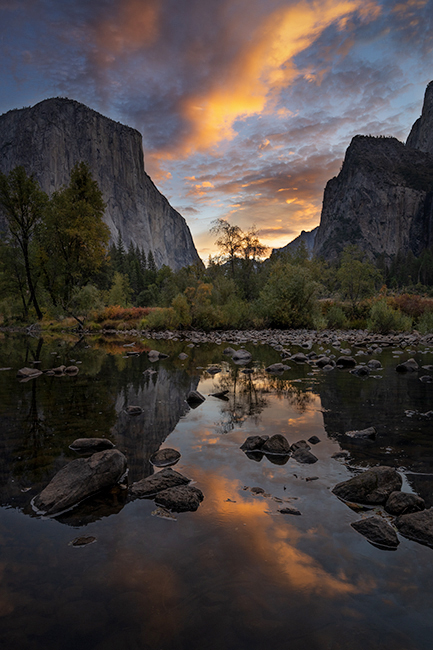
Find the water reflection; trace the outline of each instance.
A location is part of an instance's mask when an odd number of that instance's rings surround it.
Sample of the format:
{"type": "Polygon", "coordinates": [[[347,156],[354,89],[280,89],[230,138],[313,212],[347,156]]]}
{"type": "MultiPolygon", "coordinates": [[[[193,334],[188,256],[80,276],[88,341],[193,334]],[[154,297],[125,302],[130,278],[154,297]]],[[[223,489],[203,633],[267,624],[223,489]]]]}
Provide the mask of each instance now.
{"type": "Polygon", "coordinates": [[[391,356],[384,353],[382,378],[362,380],[344,371],[318,372],[306,365],[295,365],[280,377],[267,374],[264,367],[280,359],[276,350],[262,346],[255,348],[249,374],[222,356],[222,347],[203,345],[188,349],[183,341],[158,342],[157,347],[170,355],[169,360],[151,363],[145,352],[156,343],[137,341],[138,356],[127,356],[124,346],[130,341],[19,339],[10,337],[0,348],[0,366],[14,369],[0,372],[0,496],[3,507],[0,511],[0,642],[5,647],[53,650],[140,648],[166,650],[198,649],[261,650],[269,645],[277,650],[332,649],[428,650],[432,641],[429,615],[433,574],[430,550],[403,539],[397,552],[389,555],[372,546],[349,526],[358,516],[332,495],[330,488],[351,473],[347,466],[331,457],[340,447],[350,451],[350,466],[385,463],[406,468],[406,479],[423,494],[429,493],[431,465],[430,422],[405,415],[405,410],[424,412],[430,409],[432,385],[419,383],[417,377],[397,375],[391,356]],[[131,482],[153,473],[150,456],[165,444],[182,453],[177,469],[192,478],[206,496],[197,513],[180,513],[175,521],[157,517],[152,500],[129,501],[127,491],[115,486],[52,521],[26,516],[30,500],[67,461],[77,456],[68,447],[76,437],[108,436],[127,457],[131,482]],[[251,462],[240,448],[247,435],[283,433],[291,443],[317,435],[315,481],[307,481],[312,470],[290,458],[281,466],[264,457],[260,463],[251,462]],[[80,371],[75,377],[42,377],[20,384],[15,377],[16,369],[40,360],[43,369],[73,360],[79,363],[80,371]],[[356,445],[343,435],[346,430],[376,426],[377,440],[356,445]],[[189,411],[184,398],[196,388],[208,398],[199,408],[189,411]],[[68,546],[72,539],[81,534],[96,536],[97,543],[79,549],[68,546]],[[295,517],[278,512],[284,504],[296,506],[303,515],[295,517]],[[131,405],[141,406],[142,414],[130,417],[124,410],[131,405]],[[228,402],[208,396],[227,389],[228,402]],[[219,374],[205,372],[214,363],[222,367],[219,374]],[[188,359],[178,359],[179,352],[187,352],[188,359]],[[250,491],[259,485],[265,495],[250,491]]]}

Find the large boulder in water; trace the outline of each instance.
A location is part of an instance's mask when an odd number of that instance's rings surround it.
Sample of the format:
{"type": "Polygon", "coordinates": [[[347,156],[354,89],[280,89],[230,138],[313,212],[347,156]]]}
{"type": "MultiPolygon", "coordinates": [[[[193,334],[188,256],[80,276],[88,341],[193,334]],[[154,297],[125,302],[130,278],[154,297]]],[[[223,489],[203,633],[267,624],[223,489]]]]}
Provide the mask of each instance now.
{"type": "Polygon", "coordinates": [[[392,468],[383,466],[379,466],[366,471],[346,481],[340,483],[335,486],[332,491],[338,497],[346,501],[352,501],[364,504],[376,505],[385,503],[392,492],[401,490],[402,482],[401,476],[392,468]]]}
{"type": "Polygon", "coordinates": [[[127,468],[127,462],[125,457],[120,451],[114,449],[98,452],[86,459],[79,459],[72,461],[58,472],[47,486],[33,501],[34,507],[43,514],[54,515],[70,508],[102,489],[115,485],[125,473],[127,468]]]}
{"type": "Polygon", "coordinates": [[[187,485],[183,485],[164,490],[158,493],[155,497],[155,503],[168,509],[174,512],[179,512],[196,511],[204,497],[202,491],[195,487],[187,485]]]}
{"type": "Polygon", "coordinates": [[[396,519],[395,524],[398,530],[404,537],[428,546],[433,548],[433,508],[424,511],[401,515],[396,519]]]}
{"type": "Polygon", "coordinates": [[[153,475],[140,480],[132,485],[130,490],[132,497],[151,497],[164,490],[177,486],[188,484],[192,480],[175,471],[170,468],[166,468],[153,475]]]}
{"type": "Polygon", "coordinates": [[[382,517],[376,516],[370,516],[355,522],[352,522],[351,525],[355,530],[368,539],[368,541],[377,546],[388,549],[393,549],[397,548],[399,541],[396,533],[392,527],[382,517]]]}

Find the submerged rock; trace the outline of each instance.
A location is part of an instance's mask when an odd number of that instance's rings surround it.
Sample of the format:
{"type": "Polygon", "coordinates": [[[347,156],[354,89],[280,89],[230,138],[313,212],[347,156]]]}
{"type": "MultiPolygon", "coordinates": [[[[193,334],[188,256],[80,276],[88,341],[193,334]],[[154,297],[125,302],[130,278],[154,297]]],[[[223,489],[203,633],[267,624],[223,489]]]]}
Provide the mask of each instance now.
{"type": "Polygon", "coordinates": [[[132,496],[137,497],[150,497],[166,489],[190,483],[191,480],[183,475],[169,468],[167,468],[153,475],[143,479],[133,484],[130,489],[132,496]]]}
{"type": "Polygon", "coordinates": [[[421,497],[415,494],[397,491],[391,493],[385,505],[385,510],[389,513],[396,516],[421,511],[425,509],[425,502],[421,497]]]}
{"type": "Polygon", "coordinates": [[[301,512],[297,509],[293,507],[285,507],[283,508],[278,510],[279,513],[284,514],[297,515],[301,515],[301,512]]]}
{"type": "Polygon", "coordinates": [[[396,519],[395,524],[400,533],[407,538],[433,548],[433,508],[428,508],[430,509],[414,513],[401,515],[396,519]]]}
{"type": "Polygon", "coordinates": [[[290,366],[288,366],[280,362],[272,364],[271,365],[265,368],[265,371],[269,373],[281,373],[287,370],[290,370],[290,366]]]}
{"type": "Polygon", "coordinates": [[[310,450],[311,448],[309,444],[304,440],[300,440],[292,444],[290,448],[292,452],[294,452],[301,448],[303,449],[310,450]]]}
{"type": "Polygon", "coordinates": [[[402,478],[394,469],[389,467],[380,466],[365,471],[358,475],[346,481],[340,483],[335,486],[332,491],[336,496],[346,501],[354,501],[363,504],[379,505],[385,503],[392,492],[401,490],[402,478]]]}
{"type": "Polygon", "coordinates": [[[193,486],[181,485],[164,490],[158,493],[155,498],[155,503],[171,511],[176,512],[196,511],[203,500],[204,496],[200,489],[193,486]]]}
{"type": "Polygon", "coordinates": [[[100,451],[104,449],[111,449],[115,446],[110,440],[103,438],[81,438],[73,441],[69,447],[73,450],[78,451],[85,451],[96,450],[100,451]]]}
{"type": "Polygon", "coordinates": [[[248,351],[244,349],[240,349],[235,351],[234,352],[231,356],[232,356],[232,360],[238,365],[246,364],[250,362],[252,358],[252,354],[248,351]]]}
{"type": "Polygon", "coordinates": [[[21,379],[28,378],[35,378],[43,374],[40,370],[36,368],[31,368],[26,367],[19,369],[17,372],[17,377],[21,379]]]}
{"type": "Polygon", "coordinates": [[[53,515],[72,507],[102,489],[115,485],[125,473],[127,468],[127,462],[125,457],[120,451],[111,449],[98,452],[86,459],[77,459],[72,461],[58,472],[47,486],[33,501],[34,507],[43,514],[53,515]]]}
{"type": "Polygon", "coordinates": [[[351,523],[351,526],[371,543],[382,548],[394,549],[398,547],[399,541],[397,535],[393,528],[381,517],[377,516],[371,516],[351,523]]]}
{"type": "Polygon", "coordinates": [[[151,456],[150,461],[154,466],[159,467],[167,467],[176,464],[179,460],[181,456],[180,452],[174,449],[169,448],[165,448],[157,451],[151,456]]]}
{"type": "Polygon", "coordinates": [[[227,396],[227,395],[229,392],[229,390],[224,390],[214,393],[210,394],[210,396],[226,401],[230,400],[229,399],[227,396]]]}
{"type": "Polygon", "coordinates": [[[347,356],[340,356],[336,361],[336,363],[337,367],[348,368],[353,368],[357,365],[355,360],[353,357],[347,356]]]}
{"type": "Polygon", "coordinates": [[[357,440],[375,439],[376,435],[376,431],[374,427],[369,427],[363,430],[356,430],[345,432],[345,436],[357,440]]]}

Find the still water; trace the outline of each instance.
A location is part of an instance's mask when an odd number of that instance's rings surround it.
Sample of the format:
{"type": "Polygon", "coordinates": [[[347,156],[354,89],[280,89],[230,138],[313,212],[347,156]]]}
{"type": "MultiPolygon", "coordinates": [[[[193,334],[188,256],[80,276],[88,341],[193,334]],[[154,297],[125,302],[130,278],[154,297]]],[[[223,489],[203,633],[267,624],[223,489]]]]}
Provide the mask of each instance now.
{"type": "Polygon", "coordinates": [[[263,370],[268,364],[281,361],[279,352],[268,346],[246,346],[253,354],[249,375],[222,353],[225,345],[201,344],[189,349],[186,342],[137,340],[134,348],[142,354],[127,356],[126,340],[87,338],[43,339],[3,335],[0,347],[0,647],[21,650],[199,650],[344,650],[426,650],[433,646],[433,550],[402,537],[397,551],[379,550],[349,526],[361,517],[330,492],[335,484],[352,476],[355,470],[385,463],[401,471],[404,490],[418,492],[426,501],[426,507],[433,505],[433,422],[420,415],[432,409],[433,384],[421,383],[417,373],[402,375],[395,372],[396,363],[414,356],[420,365],[433,364],[433,351],[423,348],[407,351],[387,349],[379,357],[384,368],[363,379],[340,369],[328,373],[291,362],[291,369],[276,378],[263,370]],[[128,500],[127,490],[117,488],[101,493],[57,518],[40,518],[33,512],[30,502],[68,461],[78,457],[68,446],[79,437],[107,437],[128,457],[129,484],[153,473],[150,456],[161,447],[177,448],[182,455],[175,469],[193,480],[206,497],[197,511],[159,517],[153,500],[128,500]],[[248,435],[283,433],[291,443],[316,435],[321,441],[311,449],[319,460],[313,465],[301,465],[290,457],[285,464],[250,458],[239,448],[248,435]],[[17,369],[34,364],[44,369],[73,362],[80,368],[76,376],[46,376],[22,382],[15,377],[17,369]],[[348,442],[343,432],[375,425],[378,433],[376,441],[348,442]],[[197,409],[189,409],[184,398],[196,388],[207,398],[197,409]],[[167,360],[151,363],[144,351],[155,348],[170,355],[167,360]],[[70,543],[79,536],[94,536],[96,542],[77,548],[70,543]],[[302,516],[281,515],[282,504],[296,506],[302,516]],[[129,404],[143,407],[142,415],[131,417],[124,410],[129,404]],[[209,396],[218,390],[228,390],[228,401],[209,396]],[[347,461],[331,457],[342,449],[350,452],[347,461]],[[213,376],[205,370],[216,363],[222,370],[213,376]],[[253,494],[250,487],[263,487],[266,496],[253,494]],[[177,357],[182,351],[189,355],[185,361],[177,357]]]}

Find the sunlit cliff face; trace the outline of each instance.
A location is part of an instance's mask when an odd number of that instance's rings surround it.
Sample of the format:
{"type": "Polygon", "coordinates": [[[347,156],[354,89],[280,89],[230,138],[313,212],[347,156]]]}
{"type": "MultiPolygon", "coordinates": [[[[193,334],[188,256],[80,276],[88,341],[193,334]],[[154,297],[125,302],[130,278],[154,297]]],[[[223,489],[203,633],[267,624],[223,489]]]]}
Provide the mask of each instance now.
{"type": "Polygon", "coordinates": [[[186,217],[203,258],[216,249],[208,229],[212,219],[224,217],[246,229],[255,223],[265,244],[272,246],[284,245],[302,231],[318,225],[324,186],[338,171],[346,148],[355,133],[395,135],[403,140],[420,111],[424,89],[431,76],[429,52],[433,46],[433,0],[412,0],[403,4],[388,0],[209,0],[120,0],[60,3],[55,7],[47,0],[24,0],[2,3],[0,11],[3,34],[0,46],[3,64],[0,80],[5,92],[0,108],[4,111],[57,95],[71,97],[143,132],[146,169],[172,203],[186,217]]]}

